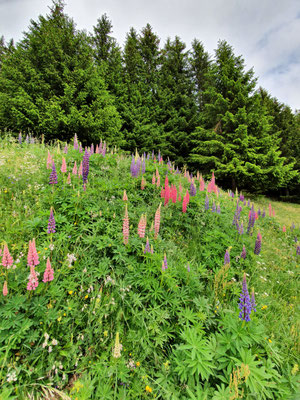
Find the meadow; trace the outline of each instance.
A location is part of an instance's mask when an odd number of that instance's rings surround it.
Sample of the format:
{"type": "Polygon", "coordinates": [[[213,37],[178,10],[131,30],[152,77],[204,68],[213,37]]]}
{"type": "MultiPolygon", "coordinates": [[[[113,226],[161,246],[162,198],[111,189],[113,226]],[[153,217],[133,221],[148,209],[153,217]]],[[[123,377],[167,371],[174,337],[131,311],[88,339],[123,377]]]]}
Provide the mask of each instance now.
{"type": "Polygon", "coordinates": [[[193,176],[186,170],[180,171],[156,151],[151,154],[127,154],[103,142],[84,150],[76,139],[70,143],[57,142],[47,145],[36,140],[6,136],[0,140],[0,272],[0,399],[168,399],[219,400],[250,399],[297,399],[299,395],[299,375],[300,325],[299,320],[300,206],[259,198],[253,202],[239,192],[224,191],[217,186],[218,176],[205,181],[199,172],[193,176]]]}

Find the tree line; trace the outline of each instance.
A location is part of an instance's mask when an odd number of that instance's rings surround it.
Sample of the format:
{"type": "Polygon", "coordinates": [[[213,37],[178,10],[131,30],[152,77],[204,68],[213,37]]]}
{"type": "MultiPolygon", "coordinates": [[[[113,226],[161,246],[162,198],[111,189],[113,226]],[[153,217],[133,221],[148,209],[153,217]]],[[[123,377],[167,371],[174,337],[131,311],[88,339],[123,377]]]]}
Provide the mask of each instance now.
{"type": "Polygon", "coordinates": [[[22,40],[15,45],[12,41],[7,44],[2,36],[0,43],[0,127],[1,131],[30,132],[37,136],[44,135],[46,142],[54,139],[71,140],[75,133],[84,145],[104,139],[128,151],[148,152],[159,149],[163,155],[181,167],[185,165],[192,171],[199,171],[205,176],[214,171],[222,187],[245,189],[262,193],[288,193],[296,195],[299,189],[300,151],[300,114],[270,95],[265,89],[258,88],[253,69],[246,70],[244,58],[235,55],[232,46],[225,41],[219,40],[213,57],[206,51],[201,41],[194,39],[190,48],[177,36],[173,39],[168,38],[164,45],[160,45],[160,39],[148,23],[139,33],[132,27],[127,34],[123,49],[112,35],[113,27],[108,15],[101,15],[91,34],[77,29],[75,23],[64,11],[63,1],[54,1],[48,15],[39,17],[37,21],[32,21],[22,40]]]}

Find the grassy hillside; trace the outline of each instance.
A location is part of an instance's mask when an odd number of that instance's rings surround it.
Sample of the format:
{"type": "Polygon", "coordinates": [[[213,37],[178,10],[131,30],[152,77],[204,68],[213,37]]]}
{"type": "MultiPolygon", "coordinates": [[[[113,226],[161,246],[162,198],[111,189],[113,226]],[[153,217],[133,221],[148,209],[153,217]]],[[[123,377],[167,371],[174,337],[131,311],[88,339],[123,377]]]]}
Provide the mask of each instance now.
{"type": "MultiPolygon", "coordinates": [[[[84,190],[82,177],[72,173],[75,161],[78,169],[84,156],[70,144],[64,153],[65,145],[20,144],[11,138],[0,141],[0,216],[2,261],[0,281],[0,365],[1,399],[190,399],[297,399],[299,343],[299,317],[298,276],[300,256],[296,252],[300,237],[299,206],[290,205],[285,213],[282,203],[271,203],[276,217],[269,216],[269,204],[263,200],[253,206],[238,193],[232,194],[217,190],[208,192],[213,183],[205,182],[205,190],[199,191],[199,179],[193,178],[198,193],[192,197],[191,179],[186,172],[177,173],[172,166],[151,157],[145,160],[145,173],[142,175],[143,159],[135,178],[130,172],[133,159],[111,148],[104,154],[90,154],[87,184],[84,190]],[[244,271],[249,294],[254,287],[256,312],[252,309],[249,322],[241,320],[239,306],[244,271]],[[181,200],[164,205],[165,199],[161,197],[166,175],[168,179],[167,187],[176,187],[181,200]],[[48,151],[54,161],[57,172],[57,184],[49,184],[51,169],[47,169],[48,151]],[[147,223],[145,237],[139,237],[138,224],[142,215],[146,215],[147,223]],[[240,234],[233,221],[238,203],[241,210],[237,222],[240,227],[243,221],[244,233],[240,234]],[[253,228],[247,233],[249,215],[252,207],[257,214],[253,228]],[[48,233],[51,206],[55,221],[55,233],[48,233]],[[259,231],[262,237],[260,254],[253,254],[259,231]],[[188,190],[190,196],[187,209],[184,213],[182,200],[188,190]],[[55,279],[44,283],[48,257],[48,269],[55,279]],[[63,157],[66,161],[67,172],[61,172],[63,157]],[[146,252],[147,236],[153,251],[146,252]],[[29,257],[29,242],[35,239],[36,253],[31,244],[29,257]],[[31,272],[37,274],[33,287],[31,272]],[[241,257],[244,245],[246,250],[246,259],[241,257]],[[225,259],[226,249],[230,257],[230,264],[225,259]],[[12,263],[5,249],[6,244],[12,258],[12,263]],[[141,188],[142,179],[146,181],[145,188],[141,188]],[[123,200],[125,189],[129,200],[123,200]],[[126,239],[129,226],[128,244],[126,239]]],[[[143,226],[139,232],[143,236],[143,226]]]]}

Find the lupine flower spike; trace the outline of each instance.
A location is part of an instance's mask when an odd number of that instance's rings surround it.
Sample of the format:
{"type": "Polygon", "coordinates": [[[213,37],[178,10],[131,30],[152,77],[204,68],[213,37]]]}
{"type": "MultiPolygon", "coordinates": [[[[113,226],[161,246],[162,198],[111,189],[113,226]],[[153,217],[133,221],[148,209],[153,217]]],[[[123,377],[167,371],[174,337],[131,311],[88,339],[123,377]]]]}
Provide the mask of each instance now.
{"type": "Polygon", "coordinates": [[[8,292],[7,283],[7,281],[5,281],[3,287],[3,296],[7,296],[8,292]]]}
{"type": "Polygon", "coordinates": [[[82,176],[83,164],[81,160],[80,166],[78,172],[78,176],[82,176]]]}
{"type": "Polygon", "coordinates": [[[155,217],[154,226],[154,230],[155,234],[154,237],[156,240],[159,232],[160,226],[160,216],[161,202],[156,212],[155,217]]]}
{"type": "Polygon", "coordinates": [[[13,262],[13,260],[12,256],[11,256],[9,251],[7,245],[5,245],[4,248],[2,259],[2,265],[8,269],[12,266],[13,262]]]}
{"type": "Polygon", "coordinates": [[[77,175],[77,165],[75,160],[74,166],[72,172],[73,175],[77,175]]]}
{"type": "Polygon", "coordinates": [[[241,255],[241,258],[245,259],[246,257],[246,249],[244,245],[243,248],[241,255]]]}
{"type": "Polygon", "coordinates": [[[53,210],[51,206],[50,213],[50,215],[48,223],[48,228],[47,233],[49,234],[57,232],[55,230],[55,219],[53,214],[53,210]]]}
{"type": "Polygon", "coordinates": [[[226,250],[224,257],[224,265],[230,264],[230,248],[226,250]]]}
{"type": "Polygon", "coordinates": [[[261,250],[261,237],[262,239],[260,232],[258,232],[256,241],[255,243],[254,254],[259,255],[261,250]]]}
{"type": "Polygon", "coordinates": [[[71,184],[71,178],[70,171],[67,178],[67,182],[66,180],[67,184],[71,184]]]}
{"type": "Polygon", "coordinates": [[[162,271],[166,270],[167,268],[168,270],[167,258],[165,253],[164,256],[164,260],[162,262],[162,271]]]}
{"type": "Polygon", "coordinates": [[[53,160],[52,165],[52,169],[49,179],[49,184],[53,184],[51,185],[57,184],[57,174],[54,162],[53,160]]]}
{"type": "Polygon", "coordinates": [[[144,254],[152,252],[151,251],[149,241],[148,237],[147,236],[146,246],[145,244],[144,254]]]}
{"type": "Polygon", "coordinates": [[[48,150],[47,165],[47,169],[51,169],[52,163],[53,161],[50,153],[48,150]]]}
{"type": "Polygon", "coordinates": [[[116,358],[120,358],[121,356],[122,345],[119,341],[119,332],[117,332],[116,335],[115,343],[113,351],[113,357],[116,358]]]}
{"type": "Polygon", "coordinates": [[[43,280],[44,283],[52,281],[54,278],[54,271],[51,265],[49,257],[48,256],[47,261],[46,268],[44,273],[43,280]]]}
{"type": "Polygon", "coordinates": [[[128,214],[127,205],[126,203],[125,209],[125,213],[123,221],[123,241],[126,246],[128,244],[129,236],[129,219],[128,214]]]}
{"type": "Polygon", "coordinates": [[[128,196],[127,198],[126,190],[124,190],[123,197],[123,201],[128,201],[128,196]]]}
{"type": "Polygon", "coordinates": [[[68,172],[67,171],[67,167],[65,158],[63,156],[62,161],[61,172],[64,173],[68,172]]]}
{"type": "Polygon", "coordinates": [[[242,292],[240,296],[240,300],[239,307],[240,311],[239,318],[242,320],[249,322],[250,320],[251,307],[251,303],[246,281],[246,273],[244,273],[242,287],[242,292]]]}
{"type": "Polygon", "coordinates": [[[146,223],[146,215],[142,215],[139,222],[138,227],[138,234],[140,238],[144,238],[145,237],[146,223]]]}

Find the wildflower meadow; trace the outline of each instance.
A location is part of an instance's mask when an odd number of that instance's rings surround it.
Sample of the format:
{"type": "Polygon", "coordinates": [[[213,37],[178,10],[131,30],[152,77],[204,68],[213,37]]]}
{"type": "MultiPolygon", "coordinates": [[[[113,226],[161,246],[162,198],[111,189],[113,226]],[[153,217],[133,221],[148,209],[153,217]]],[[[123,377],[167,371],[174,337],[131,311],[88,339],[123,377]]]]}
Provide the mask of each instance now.
{"type": "Polygon", "coordinates": [[[155,148],[151,154],[125,153],[103,141],[85,148],[75,136],[71,143],[55,142],[49,144],[21,134],[0,139],[0,380],[0,399],[104,399],[191,399],[195,400],[274,399],[297,399],[299,394],[299,314],[300,206],[273,202],[262,198],[255,200],[240,192],[223,191],[218,185],[218,176],[203,177],[200,171],[193,175],[185,169],[180,170],[155,148]]]}

